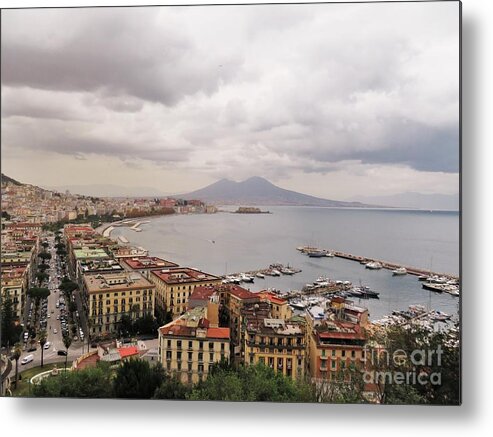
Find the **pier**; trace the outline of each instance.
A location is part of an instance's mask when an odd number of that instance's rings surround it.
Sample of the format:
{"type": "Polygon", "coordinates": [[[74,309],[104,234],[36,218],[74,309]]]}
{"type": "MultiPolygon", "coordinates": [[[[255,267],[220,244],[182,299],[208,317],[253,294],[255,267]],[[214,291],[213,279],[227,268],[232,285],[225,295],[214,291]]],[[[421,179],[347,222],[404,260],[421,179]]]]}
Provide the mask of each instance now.
{"type": "MultiPolygon", "coordinates": [[[[403,267],[407,270],[407,273],[412,275],[419,276],[440,276],[445,277],[450,279],[459,280],[458,276],[447,273],[433,272],[429,270],[419,268],[411,266],[408,266],[374,258],[365,257],[343,252],[339,251],[329,250],[314,248],[309,248],[315,251],[329,253],[335,257],[341,258],[353,261],[356,261],[360,263],[377,262],[381,264],[383,268],[390,270],[394,270],[403,267]]],[[[299,249],[302,253],[306,253],[303,250],[299,249]]]]}

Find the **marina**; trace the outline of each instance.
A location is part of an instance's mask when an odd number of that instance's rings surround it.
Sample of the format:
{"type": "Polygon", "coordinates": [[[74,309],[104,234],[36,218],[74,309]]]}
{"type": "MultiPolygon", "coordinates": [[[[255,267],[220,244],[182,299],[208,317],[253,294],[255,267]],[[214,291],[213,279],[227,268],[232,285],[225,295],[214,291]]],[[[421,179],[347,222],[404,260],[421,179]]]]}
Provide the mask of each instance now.
{"type": "Polygon", "coordinates": [[[431,291],[442,293],[444,292],[456,297],[460,296],[459,277],[454,275],[429,271],[411,266],[404,266],[391,262],[369,258],[338,251],[332,251],[309,246],[301,246],[296,249],[312,258],[312,254],[317,254],[316,257],[335,257],[358,262],[367,269],[372,270],[377,270],[384,269],[391,270],[393,276],[403,276],[409,274],[418,277],[419,281],[424,281],[421,288],[431,291]]]}

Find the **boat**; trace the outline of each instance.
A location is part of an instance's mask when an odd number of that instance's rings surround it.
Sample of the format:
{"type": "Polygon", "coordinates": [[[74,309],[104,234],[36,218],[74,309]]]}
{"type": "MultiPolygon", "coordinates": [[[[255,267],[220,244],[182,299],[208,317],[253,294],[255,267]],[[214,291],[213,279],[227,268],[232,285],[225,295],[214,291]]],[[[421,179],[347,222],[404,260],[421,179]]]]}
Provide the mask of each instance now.
{"type": "Polygon", "coordinates": [[[373,261],[368,263],[364,266],[368,269],[375,270],[383,268],[381,263],[376,261],[373,261]]]}
{"type": "Polygon", "coordinates": [[[265,275],[263,273],[259,272],[257,273],[256,273],[255,277],[256,275],[256,277],[264,279],[265,277],[265,275]]]}
{"type": "Polygon", "coordinates": [[[244,273],[241,273],[239,276],[239,278],[241,282],[252,283],[254,282],[254,277],[244,273]]]}
{"type": "Polygon", "coordinates": [[[407,269],[403,267],[401,267],[392,271],[392,274],[395,276],[399,276],[406,275],[407,273],[407,269]]]}
{"type": "Polygon", "coordinates": [[[240,284],[241,280],[239,277],[235,276],[226,276],[225,280],[229,282],[226,283],[240,284]]]}
{"type": "Polygon", "coordinates": [[[435,321],[445,322],[451,318],[451,315],[449,315],[440,311],[436,310],[437,311],[432,312],[430,316],[431,319],[435,321]]]}
{"type": "Polygon", "coordinates": [[[281,276],[281,272],[276,269],[273,269],[271,270],[272,276],[281,276]]]}
{"type": "Polygon", "coordinates": [[[311,251],[307,253],[308,256],[312,258],[319,258],[326,257],[326,253],[325,251],[317,250],[315,251],[311,251]]]}
{"type": "Polygon", "coordinates": [[[426,290],[442,293],[443,292],[443,288],[440,285],[442,284],[438,284],[426,281],[422,284],[422,288],[426,290]]]}
{"type": "Polygon", "coordinates": [[[288,267],[284,268],[283,268],[280,270],[282,274],[289,275],[294,275],[295,272],[291,269],[288,267]]]}
{"type": "Polygon", "coordinates": [[[335,256],[333,252],[326,252],[326,255],[324,256],[329,257],[333,257],[335,256]]]}
{"type": "Polygon", "coordinates": [[[289,303],[290,306],[294,308],[299,310],[303,310],[306,309],[307,305],[307,303],[302,301],[293,301],[289,303]]]}
{"type": "Polygon", "coordinates": [[[355,287],[350,290],[349,293],[351,296],[358,297],[366,299],[375,298],[373,299],[378,299],[379,297],[379,293],[371,290],[368,286],[358,286],[360,287],[355,287]]]}
{"type": "Polygon", "coordinates": [[[420,275],[418,278],[419,281],[426,281],[428,278],[428,276],[426,275],[420,275]]]}

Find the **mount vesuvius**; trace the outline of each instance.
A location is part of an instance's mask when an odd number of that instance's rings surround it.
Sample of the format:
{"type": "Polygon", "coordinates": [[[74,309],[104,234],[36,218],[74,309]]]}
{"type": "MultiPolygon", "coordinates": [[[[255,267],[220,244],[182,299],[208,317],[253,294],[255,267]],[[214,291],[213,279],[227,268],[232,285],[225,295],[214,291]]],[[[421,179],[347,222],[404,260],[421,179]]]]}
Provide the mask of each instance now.
{"type": "Polygon", "coordinates": [[[222,179],[210,185],[198,190],[177,196],[186,199],[199,199],[209,203],[221,205],[276,205],[338,207],[365,207],[370,206],[359,202],[348,202],[325,199],[312,196],[281,188],[260,177],[252,177],[241,182],[237,182],[226,179],[222,179]]]}

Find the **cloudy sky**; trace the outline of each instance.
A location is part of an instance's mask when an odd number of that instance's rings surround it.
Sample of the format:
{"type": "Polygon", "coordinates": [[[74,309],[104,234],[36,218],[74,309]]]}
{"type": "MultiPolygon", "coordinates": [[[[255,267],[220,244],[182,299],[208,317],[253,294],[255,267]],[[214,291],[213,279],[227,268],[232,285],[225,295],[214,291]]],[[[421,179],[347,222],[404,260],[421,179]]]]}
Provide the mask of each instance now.
{"type": "Polygon", "coordinates": [[[225,177],[239,181],[257,174],[285,188],[334,199],[345,199],[360,195],[386,195],[409,191],[450,194],[458,193],[459,147],[459,11],[457,2],[360,4],[76,9],[2,11],[1,79],[2,83],[2,172],[19,180],[43,186],[106,184],[153,187],[164,193],[188,192],[225,177]]]}

